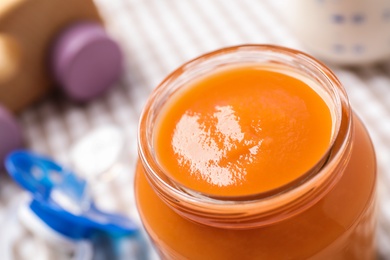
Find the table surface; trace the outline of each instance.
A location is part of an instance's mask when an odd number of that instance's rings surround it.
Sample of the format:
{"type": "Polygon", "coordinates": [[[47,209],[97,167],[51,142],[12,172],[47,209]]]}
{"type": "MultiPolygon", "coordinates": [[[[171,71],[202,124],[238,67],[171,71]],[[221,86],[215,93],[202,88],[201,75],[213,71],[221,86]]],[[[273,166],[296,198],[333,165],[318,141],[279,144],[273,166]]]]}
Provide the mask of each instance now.
{"type": "MultiPolygon", "coordinates": [[[[98,0],[97,4],[105,20],[108,31],[121,46],[126,58],[125,72],[121,81],[104,96],[84,105],[77,105],[63,98],[52,97],[32,107],[21,114],[19,118],[26,136],[27,147],[37,152],[49,155],[70,166],[69,149],[73,143],[89,131],[103,125],[114,124],[120,128],[126,138],[126,163],[127,174],[121,174],[108,184],[101,187],[97,200],[102,207],[111,210],[117,210],[130,215],[136,215],[133,192],[131,188],[135,164],[137,158],[136,139],[138,117],[149,94],[165,76],[183,63],[202,54],[222,47],[250,43],[277,44],[309,52],[293,33],[284,19],[280,9],[281,0],[239,0],[210,0],[206,1],[196,0],[98,0]]],[[[379,208],[378,249],[383,259],[390,259],[390,193],[390,58],[389,61],[375,66],[348,68],[331,67],[343,84],[348,93],[352,107],[365,123],[370,133],[376,150],[379,175],[379,208]]],[[[15,199],[22,191],[2,173],[0,183],[0,226],[4,227],[15,199]]],[[[15,243],[7,245],[18,256],[14,259],[28,259],[33,246],[44,248],[45,242],[35,238],[31,232],[21,226],[15,234],[15,243]]],[[[0,237],[0,250],[6,241],[0,237]]]]}

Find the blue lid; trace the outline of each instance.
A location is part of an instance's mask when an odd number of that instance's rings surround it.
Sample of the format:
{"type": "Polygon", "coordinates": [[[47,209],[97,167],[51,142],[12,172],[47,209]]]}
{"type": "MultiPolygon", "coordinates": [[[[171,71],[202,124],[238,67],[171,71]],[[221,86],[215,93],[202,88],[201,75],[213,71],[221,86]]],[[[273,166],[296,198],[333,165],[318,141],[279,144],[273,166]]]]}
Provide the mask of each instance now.
{"type": "Polygon", "coordinates": [[[20,185],[25,189],[31,193],[33,198],[30,204],[31,210],[49,226],[58,232],[72,239],[91,239],[98,234],[105,233],[111,236],[120,237],[132,235],[137,233],[138,229],[135,223],[126,217],[116,214],[111,214],[98,210],[89,194],[87,182],[49,158],[26,151],[15,151],[8,156],[5,161],[6,168],[11,177],[20,185]]]}

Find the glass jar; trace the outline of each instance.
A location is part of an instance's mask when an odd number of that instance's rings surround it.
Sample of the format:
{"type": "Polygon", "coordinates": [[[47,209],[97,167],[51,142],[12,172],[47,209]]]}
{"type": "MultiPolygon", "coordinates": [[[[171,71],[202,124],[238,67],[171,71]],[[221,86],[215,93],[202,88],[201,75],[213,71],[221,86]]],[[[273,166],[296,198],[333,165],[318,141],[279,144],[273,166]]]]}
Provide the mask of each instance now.
{"type": "Polygon", "coordinates": [[[341,84],[332,72],[320,62],[301,52],[277,46],[263,45],[245,45],[222,49],[202,56],[185,64],[167,77],[155,90],[148,100],[140,120],[138,146],[140,159],[136,171],[135,190],[138,208],[144,225],[160,255],[164,259],[375,259],[374,233],[375,225],[376,160],[370,138],[363,124],[350,109],[346,93],[341,84]],[[318,165],[298,179],[272,192],[261,193],[252,196],[232,197],[215,197],[180,187],[162,168],[157,162],[153,140],[156,120],[162,107],[179,90],[198,78],[228,65],[252,64],[264,66],[295,77],[305,82],[317,92],[327,104],[331,112],[333,124],[331,141],[327,152],[318,165]]]}

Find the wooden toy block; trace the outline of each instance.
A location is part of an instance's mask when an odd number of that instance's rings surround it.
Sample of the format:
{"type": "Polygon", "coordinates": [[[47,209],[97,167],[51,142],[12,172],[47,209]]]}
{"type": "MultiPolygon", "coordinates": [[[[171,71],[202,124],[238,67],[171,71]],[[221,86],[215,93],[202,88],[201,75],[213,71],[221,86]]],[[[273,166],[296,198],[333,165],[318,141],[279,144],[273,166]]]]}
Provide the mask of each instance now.
{"type": "Polygon", "coordinates": [[[54,84],[53,79],[50,75],[50,70],[48,62],[51,44],[56,36],[65,28],[73,23],[81,21],[94,21],[101,22],[101,19],[95,6],[92,0],[0,0],[0,103],[11,111],[17,112],[39,99],[49,92],[54,84]]]}

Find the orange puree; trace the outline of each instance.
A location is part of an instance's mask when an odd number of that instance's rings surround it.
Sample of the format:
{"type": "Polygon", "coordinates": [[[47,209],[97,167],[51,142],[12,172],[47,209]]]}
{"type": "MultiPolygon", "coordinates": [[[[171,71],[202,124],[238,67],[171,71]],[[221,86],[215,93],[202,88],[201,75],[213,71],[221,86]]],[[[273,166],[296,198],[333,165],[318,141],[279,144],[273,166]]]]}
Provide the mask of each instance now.
{"type": "Polygon", "coordinates": [[[135,177],[135,193],[138,209],[144,226],[154,244],[161,259],[190,260],[210,259],[214,260],[293,259],[324,260],[375,260],[375,230],[376,158],[368,133],[350,108],[344,89],[332,72],[312,58],[300,52],[280,47],[264,45],[244,45],[223,49],[203,56],[182,66],[159,85],[148,101],[140,120],[138,145],[140,158],[135,177]]]}
{"type": "Polygon", "coordinates": [[[203,193],[226,196],[245,195],[260,193],[280,187],[296,179],[312,168],[324,155],[330,144],[332,128],[332,120],[329,108],[319,94],[301,80],[281,73],[254,66],[234,66],[205,76],[193,82],[173,96],[160,113],[155,132],[155,151],[160,164],[171,177],[184,186],[203,193]]]}

